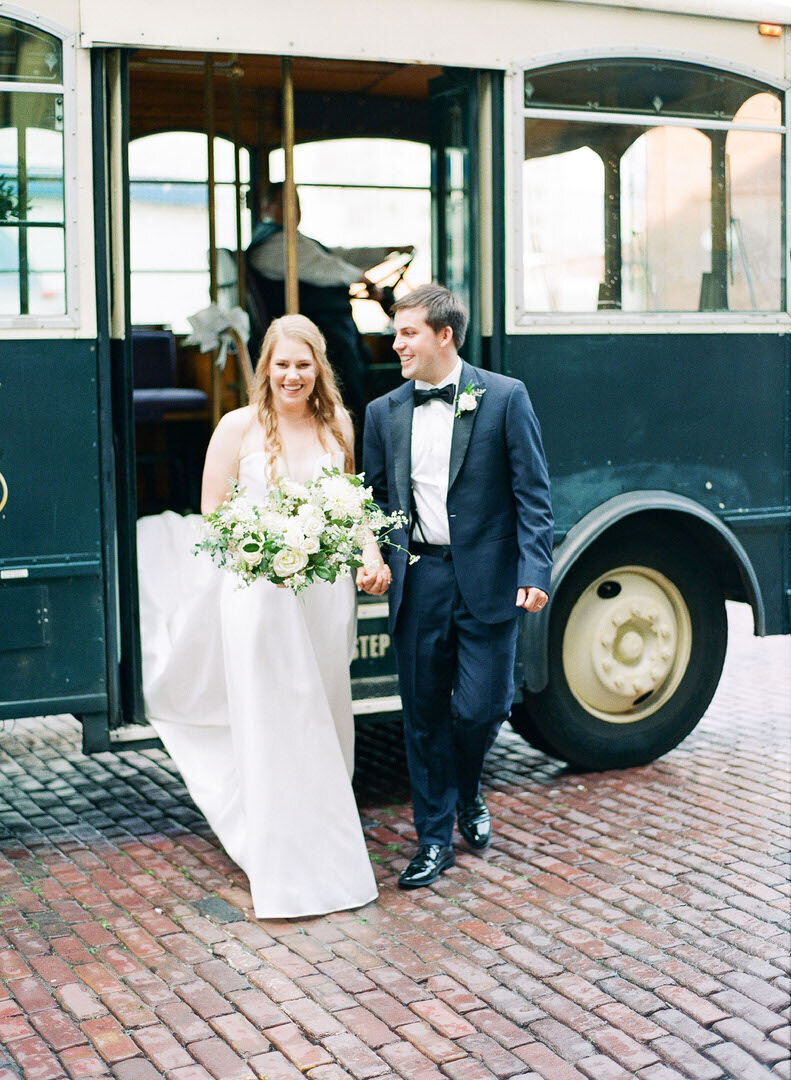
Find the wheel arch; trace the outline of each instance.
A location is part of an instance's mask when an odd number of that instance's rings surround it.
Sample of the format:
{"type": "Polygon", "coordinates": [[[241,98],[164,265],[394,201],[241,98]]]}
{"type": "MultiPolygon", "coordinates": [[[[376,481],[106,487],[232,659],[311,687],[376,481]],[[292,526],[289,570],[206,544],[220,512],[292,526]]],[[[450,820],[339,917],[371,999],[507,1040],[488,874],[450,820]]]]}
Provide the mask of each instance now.
{"type": "Polygon", "coordinates": [[[636,523],[662,525],[688,537],[690,547],[705,550],[726,598],[749,602],[753,612],[755,634],[762,637],[765,632],[765,609],[759,582],[750,558],[738,538],[714,513],[690,498],[669,491],[647,490],[617,495],[596,507],[573,526],[555,551],[550,597],[543,611],[524,620],[522,639],[522,658],[524,665],[526,688],[532,693],[539,693],[548,683],[548,633],[553,602],[559,586],[581,556],[606,539],[621,538],[635,527],[636,523]]]}

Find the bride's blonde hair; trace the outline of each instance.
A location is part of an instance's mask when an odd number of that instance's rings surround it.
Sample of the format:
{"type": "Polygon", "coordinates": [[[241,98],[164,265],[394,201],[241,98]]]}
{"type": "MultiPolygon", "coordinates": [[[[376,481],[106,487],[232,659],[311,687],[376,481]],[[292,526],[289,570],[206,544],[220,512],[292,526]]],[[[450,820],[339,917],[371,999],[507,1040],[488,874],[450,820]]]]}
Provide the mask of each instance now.
{"type": "Polygon", "coordinates": [[[310,349],[316,368],[316,381],[308,401],[315,418],[319,440],[323,448],[329,452],[333,448],[325,442],[326,430],[330,432],[343,452],[345,469],[348,473],[354,470],[353,450],[342,427],[341,420],[347,414],[331,367],[327,357],[324,337],[314,323],[303,315],[295,314],[272,320],[264,338],[256,370],[254,386],[250,396],[250,403],[256,406],[259,420],[264,431],[266,449],[273,467],[283,448],[279,437],[277,415],[273,407],[269,368],[278,339],[287,338],[301,342],[310,349]]]}

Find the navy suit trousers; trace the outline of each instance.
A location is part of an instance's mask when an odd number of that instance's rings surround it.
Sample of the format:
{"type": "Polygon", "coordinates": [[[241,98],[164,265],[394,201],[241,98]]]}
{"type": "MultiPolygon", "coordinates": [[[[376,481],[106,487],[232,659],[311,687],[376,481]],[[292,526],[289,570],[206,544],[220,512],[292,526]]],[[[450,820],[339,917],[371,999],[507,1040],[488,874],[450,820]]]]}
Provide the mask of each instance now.
{"type": "Polygon", "coordinates": [[[457,801],[470,802],[478,793],[483,760],[511,706],[514,692],[513,674],[519,614],[504,622],[486,625],[472,616],[458,590],[452,560],[425,554],[406,571],[404,591],[393,636],[403,708],[405,740],[411,784],[415,826],[420,844],[451,844],[457,801]]]}

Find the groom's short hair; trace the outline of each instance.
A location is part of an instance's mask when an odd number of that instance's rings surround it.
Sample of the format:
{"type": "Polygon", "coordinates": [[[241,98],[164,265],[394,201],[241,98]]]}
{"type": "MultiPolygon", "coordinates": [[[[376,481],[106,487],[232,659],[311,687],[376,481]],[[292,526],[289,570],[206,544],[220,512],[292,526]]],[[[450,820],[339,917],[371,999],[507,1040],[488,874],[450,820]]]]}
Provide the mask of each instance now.
{"type": "Polygon", "coordinates": [[[454,346],[458,350],[464,345],[469,318],[466,308],[446,287],[436,284],[426,284],[418,287],[403,297],[395,301],[391,308],[391,313],[407,309],[425,309],[425,321],[435,333],[439,333],[446,325],[452,329],[454,346]]]}

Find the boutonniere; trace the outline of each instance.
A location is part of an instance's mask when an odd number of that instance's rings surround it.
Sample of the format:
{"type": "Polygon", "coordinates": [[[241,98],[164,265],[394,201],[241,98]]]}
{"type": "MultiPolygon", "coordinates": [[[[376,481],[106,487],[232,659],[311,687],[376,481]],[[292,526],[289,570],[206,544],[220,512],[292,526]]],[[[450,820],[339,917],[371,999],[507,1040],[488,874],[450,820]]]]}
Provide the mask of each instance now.
{"type": "Polygon", "coordinates": [[[486,387],[475,386],[472,381],[469,381],[466,387],[459,395],[456,402],[456,407],[455,418],[461,417],[463,413],[472,412],[477,408],[479,399],[486,391],[486,387]]]}

